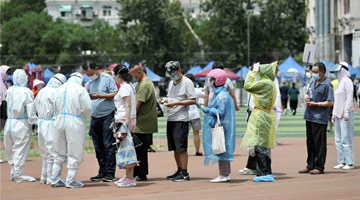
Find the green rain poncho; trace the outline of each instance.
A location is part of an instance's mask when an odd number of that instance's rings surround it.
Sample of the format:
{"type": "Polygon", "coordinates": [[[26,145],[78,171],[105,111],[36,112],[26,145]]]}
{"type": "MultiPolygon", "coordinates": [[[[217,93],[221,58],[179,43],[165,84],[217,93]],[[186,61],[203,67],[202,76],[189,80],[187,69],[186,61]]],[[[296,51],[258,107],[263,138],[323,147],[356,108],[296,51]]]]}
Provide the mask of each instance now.
{"type": "Polygon", "coordinates": [[[261,146],[267,148],[274,148],[276,144],[275,123],[276,115],[272,109],[273,106],[276,100],[276,96],[277,92],[274,83],[275,73],[277,62],[272,62],[274,63],[260,65],[258,72],[253,71],[249,71],[244,84],[244,89],[254,96],[255,103],[256,107],[252,112],[250,118],[248,122],[247,129],[243,140],[240,147],[245,150],[249,148],[253,150],[255,146],[261,146]],[[259,73],[259,81],[255,82],[255,78],[259,73]]]}

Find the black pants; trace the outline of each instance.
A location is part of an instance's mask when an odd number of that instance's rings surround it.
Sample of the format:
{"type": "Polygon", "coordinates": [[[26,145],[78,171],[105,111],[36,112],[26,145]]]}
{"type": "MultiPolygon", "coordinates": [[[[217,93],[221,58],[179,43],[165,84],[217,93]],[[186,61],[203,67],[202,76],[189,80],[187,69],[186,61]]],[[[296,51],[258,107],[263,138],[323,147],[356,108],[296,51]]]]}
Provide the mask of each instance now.
{"type": "Polygon", "coordinates": [[[297,100],[295,101],[290,100],[290,109],[295,112],[293,113],[295,116],[297,107],[298,101],[297,100]]]}
{"type": "Polygon", "coordinates": [[[146,134],[134,133],[142,143],[142,145],[135,148],[138,161],[139,161],[139,166],[136,166],[134,169],[134,177],[139,176],[137,177],[144,178],[148,175],[148,149],[150,145],[149,144],[149,136],[147,136],[151,134],[146,134]]]}
{"type": "Polygon", "coordinates": [[[326,132],[327,128],[327,124],[321,124],[315,123],[308,121],[306,121],[307,149],[308,156],[307,161],[307,168],[311,170],[313,169],[324,170],[325,160],[326,162],[327,144],[327,137],[326,132]]]}
{"type": "Polygon", "coordinates": [[[110,114],[103,117],[98,118],[92,117],[90,127],[90,132],[93,143],[95,148],[96,156],[99,166],[99,173],[102,173],[115,175],[116,165],[116,155],[114,149],[112,145],[116,140],[113,136],[113,132],[109,127],[114,117],[114,113],[112,111],[110,114]]]}
{"type": "Polygon", "coordinates": [[[282,106],[283,110],[287,109],[287,106],[288,98],[284,99],[281,99],[282,106]]]}
{"type": "Polygon", "coordinates": [[[255,149],[255,156],[253,157],[249,155],[248,160],[246,167],[246,168],[257,171],[257,176],[262,176],[272,174],[271,167],[271,158],[263,153],[265,151],[269,151],[271,150],[264,147],[258,146],[255,149]]]}

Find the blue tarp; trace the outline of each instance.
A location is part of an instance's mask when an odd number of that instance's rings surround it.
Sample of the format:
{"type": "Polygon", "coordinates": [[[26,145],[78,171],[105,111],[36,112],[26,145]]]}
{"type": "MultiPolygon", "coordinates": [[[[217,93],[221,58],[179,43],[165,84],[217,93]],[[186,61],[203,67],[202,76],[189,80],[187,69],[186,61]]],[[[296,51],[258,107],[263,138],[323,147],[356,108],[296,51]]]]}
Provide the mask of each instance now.
{"type": "Polygon", "coordinates": [[[123,64],[124,65],[128,68],[129,68],[130,64],[129,63],[125,61],[123,64]]]}
{"type": "Polygon", "coordinates": [[[212,61],[208,63],[205,67],[205,68],[202,69],[204,70],[208,70],[206,69],[212,68],[212,66],[214,62],[215,61],[212,61]]]}
{"type": "Polygon", "coordinates": [[[51,78],[54,77],[55,74],[48,68],[46,68],[43,73],[43,78],[45,83],[48,83],[51,78]]]}
{"type": "Polygon", "coordinates": [[[303,67],[296,62],[290,55],[279,67],[279,74],[287,72],[302,72],[304,71],[303,67]]]}
{"type": "Polygon", "coordinates": [[[165,78],[159,76],[152,71],[147,67],[146,66],[147,75],[150,79],[152,82],[160,82],[165,80],[165,78]]]}
{"type": "Polygon", "coordinates": [[[360,78],[360,66],[356,67],[351,70],[350,69],[351,77],[352,78],[360,78]]]}
{"type": "Polygon", "coordinates": [[[247,75],[249,70],[248,67],[244,66],[235,74],[238,75],[239,77],[243,77],[241,78],[245,79],[247,75]]]}
{"type": "Polygon", "coordinates": [[[193,74],[193,75],[203,70],[202,69],[199,65],[194,67],[193,67],[185,74],[193,74]]]}

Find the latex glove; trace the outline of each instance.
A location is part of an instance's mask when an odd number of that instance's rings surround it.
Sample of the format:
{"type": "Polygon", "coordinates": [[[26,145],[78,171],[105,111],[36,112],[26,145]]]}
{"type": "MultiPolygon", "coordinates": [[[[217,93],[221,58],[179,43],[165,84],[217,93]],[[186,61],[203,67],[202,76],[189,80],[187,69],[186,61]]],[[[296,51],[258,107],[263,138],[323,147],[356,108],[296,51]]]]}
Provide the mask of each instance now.
{"type": "Polygon", "coordinates": [[[207,107],[203,107],[202,110],[204,113],[209,113],[210,109],[207,107]]]}
{"type": "Polygon", "coordinates": [[[303,87],[308,87],[308,85],[304,80],[302,83],[303,87]]]}
{"type": "Polygon", "coordinates": [[[331,119],[331,121],[334,125],[335,121],[335,119],[334,115],[331,119]]]}
{"type": "Polygon", "coordinates": [[[346,114],[345,113],[344,118],[345,121],[349,121],[349,116],[350,115],[346,114]]]}
{"type": "Polygon", "coordinates": [[[212,118],[209,123],[211,125],[209,126],[213,128],[214,126],[215,128],[216,121],[217,123],[217,118],[212,118]]]}

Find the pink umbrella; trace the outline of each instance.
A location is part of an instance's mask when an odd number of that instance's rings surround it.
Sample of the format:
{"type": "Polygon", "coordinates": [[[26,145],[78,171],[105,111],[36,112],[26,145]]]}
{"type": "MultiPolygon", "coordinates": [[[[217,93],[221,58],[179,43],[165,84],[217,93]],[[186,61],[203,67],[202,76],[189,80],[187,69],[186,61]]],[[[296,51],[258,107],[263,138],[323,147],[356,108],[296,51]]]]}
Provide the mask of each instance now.
{"type": "Polygon", "coordinates": [[[37,68],[33,67],[31,70],[32,73],[29,78],[30,80],[30,88],[34,89],[33,88],[33,80],[37,79],[36,78],[37,68]]]}
{"type": "Polygon", "coordinates": [[[43,71],[41,66],[39,64],[38,67],[38,75],[37,79],[40,80],[44,81],[43,80],[43,71]]]}

